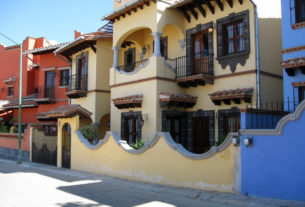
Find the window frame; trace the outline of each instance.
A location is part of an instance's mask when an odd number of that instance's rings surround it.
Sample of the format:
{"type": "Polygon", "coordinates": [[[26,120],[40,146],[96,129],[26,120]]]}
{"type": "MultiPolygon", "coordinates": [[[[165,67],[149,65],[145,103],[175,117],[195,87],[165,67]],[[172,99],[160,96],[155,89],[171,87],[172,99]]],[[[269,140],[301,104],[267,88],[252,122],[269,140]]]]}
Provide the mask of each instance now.
{"type": "Polygon", "coordinates": [[[69,69],[65,69],[67,70],[61,70],[60,73],[60,86],[68,86],[69,84],[69,69]],[[65,80],[66,84],[63,84],[64,81],[62,80],[65,80]],[[65,74],[67,75],[62,75],[65,74]]]}
{"type": "Polygon", "coordinates": [[[295,22],[296,24],[299,23],[305,22],[305,1],[303,0],[294,0],[295,10],[294,8],[295,12],[295,22]],[[301,9],[300,5],[304,6],[304,12],[303,16],[304,15],[303,19],[298,19],[301,18],[300,16],[301,10],[299,9],[301,9]]]}
{"type": "Polygon", "coordinates": [[[239,122],[239,131],[241,124],[241,114],[239,109],[237,108],[231,108],[233,109],[218,110],[218,138],[221,136],[227,136],[228,134],[229,133],[233,131],[229,131],[228,128],[229,123],[227,122],[229,117],[233,117],[234,119],[234,120],[238,118],[239,122]]]}
{"type": "Polygon", "coordinates": [[[232,73],[234,73],[236,69],[237,64],[240,63],[243,67],[249,57],[250,51],[250,41],[249,14],[249,10],[247,10],[237,13],[232,13],[228,16],[217,20],[216,22],[217,26],[217,57],[216,59],[223,69],[230,65],[230,69],[232,73]],[[244,50],[239,52],[238,51],[234,53],[228,54],[225,52],[226,46],[226,35],[225,31],[226,29],[227,28],[225,27],[235,22],[243,22],[243,32],[244,46],[244,50]]]}
{"type": "Polygon", "coordinates": [[[299,87],[298,88],[298,98],[300,104],[305,98],[305,86],[301,86],[299,87]]]}
{"type": "Polygon", "coordinates": [[[140,111],[135,112],[131,111],[127,112],[122,112],[121,115],[121,138],[127,142],[129,144],[134,144],[142,138],[142,127],[141,123],[142,117],[142,112],[140,111]],[[130,133],[129,127],[130,120],[132,121],[134,125],[133,128],[134,132],[130,133]],[[132,137],[129,136],[132,135],[132,137]]]}
{"type": "Polygon", "coordinates": [[[14,86],[8,86],[8,90],[7,97],[14,97],[14,86]]]}

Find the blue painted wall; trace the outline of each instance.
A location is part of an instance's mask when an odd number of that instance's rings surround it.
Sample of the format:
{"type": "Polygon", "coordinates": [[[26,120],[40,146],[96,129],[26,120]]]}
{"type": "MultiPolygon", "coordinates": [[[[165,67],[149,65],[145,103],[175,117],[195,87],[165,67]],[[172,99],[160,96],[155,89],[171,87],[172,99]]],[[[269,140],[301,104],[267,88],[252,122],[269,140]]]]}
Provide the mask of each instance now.
{"type": "MultiPolygon", "coordinates": [[[[295,13],[293,8],[291,11],[291,7],[294,7],[294,0],[282,0],[282,28],[283,50],[285,49],[292,48],[305,45],[305,27],[296,29],[292,29],[291,24],[295,24],[295,13]]],[[[290,109],[293,102],[294,97],[296,105],[299,101],[298,92],[297,88],[294,89],[291,84],[293,82],[301,82],[305,81],[305,75],[301,74],[299,70],[296,71],[296,75],[294,77],[288,76],[284,69],[283,73],[284,85],[283,83],[284,91],[284,101],[287,102],[289,96],[290,104],[290,109]]],[[[283,61],[294,58],[301,57],[305,57],[305,50],[301,51],[283,54],[283,61]]],[[[285,109],[288,110],[288,103],[285,104],[285,109]]]]}
{"type": "Polygon", "coordinates": [[[278,122],[284,115],[268,113],[262,113],[264,112],[258,113],[254,113],[242,112],[241,115],[241,128],[244,129],[274,129],[276,126],[278,122]]]}
{"type": "MultiPolygon", "coordinates": [[[[243,143],[243,141],[248,135],[242,135],[241,154],[242,193],[252,195],[272,198],[305,201],[305,113],[303,110],[303,113],[299,120],[290,122],[286,125],[285,125],[282,136],[268,136],[264,135],[258,136],[253,136],[253,147],[246,147],[243,143]]],[[[245,116],[241,118],[245,120],[245,116]]]]}

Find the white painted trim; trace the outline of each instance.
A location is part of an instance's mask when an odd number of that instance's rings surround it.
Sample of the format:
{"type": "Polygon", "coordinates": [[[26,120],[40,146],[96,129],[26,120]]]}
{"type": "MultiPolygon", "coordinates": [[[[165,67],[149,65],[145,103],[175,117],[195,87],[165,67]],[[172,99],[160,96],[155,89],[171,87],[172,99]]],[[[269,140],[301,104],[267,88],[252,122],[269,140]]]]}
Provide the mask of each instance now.
{"type": "Polygon", "coordinates": [[[227,137],[224,141],[220,146],[214,146],[208,151],[202,154],[195,154],[190,152],[184,148],[181,144],[177,144],[172,138],[170,134],[167,132],[158,132],[152,140],[153,141],[145,143],[143,147],[138,150],[133,149],[126,141],[121,139],[119,135],[115,132],[110,132],[108,131],[103,139],[99,141],[96,145],[91,145],[86,138],[84,138],[81,132],[77,130],[74,131],[80,141],[81,142],[88,148],[92,150],[96,150],[98,149],[107,142],[110,136],[112,136],[117,144],[122,147],[125,151],[131,154],[141,154],[143,153],[150,148],[151,148],[157,143],[160,138],[160,137],[164,137],[165,140],[169,147],[173,149],[173,150],[177,150],[181,155],[187,158],[195,160],[207,159],[207,158],[211,157],[217,153],[222,151],[229,147],[232,143],[231,141],[234,136],[238,136],[240,134],[236,133],[229,133],[227,137]]]}
{"type": "Polygon", "coordinates": [[[62,71],[60,70],[69,70],[71,68],[69,67],[61,67],[56,70],[62,71]]]}
{"type": "Polygon", "coordinates": [[[51,67],[47,68],[42,68],[42,71],[53,71],[57,68],[55,67],[51,67]]]}

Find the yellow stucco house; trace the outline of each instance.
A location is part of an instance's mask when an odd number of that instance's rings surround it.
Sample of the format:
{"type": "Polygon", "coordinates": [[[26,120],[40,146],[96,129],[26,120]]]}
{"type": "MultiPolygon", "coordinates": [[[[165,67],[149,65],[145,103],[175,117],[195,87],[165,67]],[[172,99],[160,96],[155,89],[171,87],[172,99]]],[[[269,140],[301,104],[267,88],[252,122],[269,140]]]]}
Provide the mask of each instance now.
{"type": "Polygon", "coordinates": [[[111,105],[111,131],[119,132],[121,137],[130,144],[134,143],[141,139],[145,142],[150,142],[157,131],[169,132],[176,142],[181,144],[189,151],[195,153],[203,153],[225,138],[229,132],[237,132],[240,128],[240,109],[245,108],[247,104],[259,105],[263,100],[277,98],[281,99],[282,94],[281,49],[281,24],[280,19],[272,18],[260,18],[257,14],[256,4],[249,0],[211,0],[206,1],[184,0],[177,1],[141,0],[114,0],[114,11],[102,19],[113,22],[113,48],[114,52],[113,65],[110,71],[111,105]]]}
{"type": "Polygon", "coordinates": [[[129,179],[162,184],[228,192],[240,192],[240,148],[237,140],[241,122],[241,111],[247,104],[258,105],[266,99],[282,98],[281,45],[281,19],[271,18],[260,18],[257,14],[257,6],[250,0],[207,0],[203,1],[187,0],[114,0],[114,11],[102,19],[111,21],[109,25],[94,33],[81,35],[72,42],[55,51],[57,55],[67,58],[71,63],[71,74],[69,89],[66,94],[71,100],[70,104],[41,115],[45,119],[58,119],[57,166],[98,173],[129,179]],[[78,128],[94,123],[99,129],[99,138],[104,138],[93,144],[86,140],[78,128]],[[133,149],[130,145],[141,140],[146,143],[138,150],[133,149]]]}

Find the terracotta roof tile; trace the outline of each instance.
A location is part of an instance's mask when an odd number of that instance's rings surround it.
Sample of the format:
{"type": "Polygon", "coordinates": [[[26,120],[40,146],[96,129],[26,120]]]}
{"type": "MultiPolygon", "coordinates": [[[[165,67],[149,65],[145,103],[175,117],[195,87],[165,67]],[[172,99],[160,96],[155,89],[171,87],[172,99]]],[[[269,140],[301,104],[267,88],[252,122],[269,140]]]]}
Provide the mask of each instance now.
{"type": "Polygon", "coordinates": [[[189,108],[193,107],[196,103],[197,101],[197,97],[187,94],[180,94],[164,92],[162,92],[159,94],[159,98],[161,106],[167,106],[169,107],[173,106],[180,107],[189,108]]]}
{"type": "MultiPolygon", "coordinates": [[[[35,101],[30,99],[31,100],[22,100],[22,108],[30,108],[37,107],[37,103],[35,101]]],[[[17,100],[10,100],[8,104],[3,105],[4,110],[5,109],[9,109],[18,108],[19,106],[19,101],[17,100]]]]}
{"type": "Polygon", "coordinates": [[[301,57],[297,58],[294,58],[286,60],[282,62],[282,66],[285,68],[292,68],[300,66],[305,66],[305,57],[301,57]]]}
{"type": "Polygon", "coordinates": [[[71,104],[73,105],[68,105],[60,106],[50,111],[46,112],[42,112],[36,115],[37,119],[40,120],[55,120],[59,118],[67,118],[75,116],[77,114],[78,114],[85,117],[89,117],[93,114],[91,112],[84,108],[79,105],[71,104]]]}
{"type": "Polygon", "coordinates": [[[113,99],[112,100],[113,102],[116,107],[120,109],[126,108],[130,108],[141,107],[143,99],[143,95],[133,95],[129,96],[121,97],[113,99]]]}

